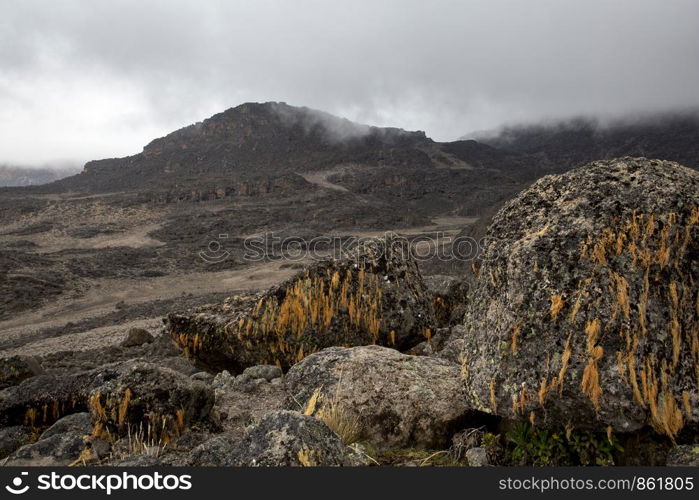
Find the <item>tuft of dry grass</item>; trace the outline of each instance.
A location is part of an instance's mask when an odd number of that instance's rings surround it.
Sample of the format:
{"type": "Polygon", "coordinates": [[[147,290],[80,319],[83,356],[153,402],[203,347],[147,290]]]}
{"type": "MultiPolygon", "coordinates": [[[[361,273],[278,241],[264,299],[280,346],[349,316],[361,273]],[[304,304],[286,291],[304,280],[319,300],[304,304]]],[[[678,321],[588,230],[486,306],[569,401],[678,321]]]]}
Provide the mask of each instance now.
{"type": "Polygon", "coordinates": [[[313,416],[324,422],[343,442],[348,445],[357,442],[361,434],[362,427],[359,416],[340,403],[339,394],[342,378],[340,377],[335,389],[335,393],[332,398],[326,397],[322,392],[322,387],[316,388],[309,399],[304,410],[304,415],[313,416]]]}
{"type": "Polygon", "coordinates": [[[551,298],[550,312],[551,320],[555,322],[565,305],[565,300],[562,295],[553,295],[551,298]]]}

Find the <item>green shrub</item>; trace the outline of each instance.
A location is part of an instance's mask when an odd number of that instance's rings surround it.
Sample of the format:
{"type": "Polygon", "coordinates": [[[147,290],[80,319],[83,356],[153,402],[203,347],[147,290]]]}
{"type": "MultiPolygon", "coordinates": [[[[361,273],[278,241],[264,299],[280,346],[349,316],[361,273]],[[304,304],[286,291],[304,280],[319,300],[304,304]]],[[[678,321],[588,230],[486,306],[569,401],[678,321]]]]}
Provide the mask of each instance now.
{"type": "Polygon", "coordinates": [[[527,423],[518,423],[510,431],[505,434],[505,457],[508,462],[517,465],[552,466],[579,465],[614,465],[614,452],[623,450],[615,437],[604,433],[595,433],[591,431],[575,430],[567,431],[561,428],[547,429],[536,428],[527,423]]]}

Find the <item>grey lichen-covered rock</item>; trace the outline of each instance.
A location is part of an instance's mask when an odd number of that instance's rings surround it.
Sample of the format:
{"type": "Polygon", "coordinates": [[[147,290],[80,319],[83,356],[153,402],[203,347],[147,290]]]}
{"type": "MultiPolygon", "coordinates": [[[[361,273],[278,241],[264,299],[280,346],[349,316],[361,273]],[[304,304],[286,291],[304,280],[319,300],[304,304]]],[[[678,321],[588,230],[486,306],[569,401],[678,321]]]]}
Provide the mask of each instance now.
{"type": "Polygon", "coordinates": [[[456,427],[463,421],[470,409],[459,366],[446,360],[430,357],[405,355],[395,350],[378,346],[365,346],[352,348],[335,347],[313,354],[294,366],[285,376],[285,383],[290,396],[289,407],[300,404],[315,415],[328,415],[336,419],[357,423],[359,441],[367,441],[379,447],[401,447],[414,446],[439,447],[447,444],[456,427]]]}
{"type": "Polygon", "coordinates": [[[529,419],[537,423],[604,428],[610,425],[614,431],[631,431],[647,424],[672,438],[687,423],[699,422],[699,258],[699,173],[671,162],[638,158],[594,162],[562,175],[545,176],[510,202],[495,217],[487,235],[496,240],[486,249],[467,322],[469,333],[463,337],[464,374],[473,401],[479,408],[510,418],[529,419]]]}
{"type": "Polygon", "coordinates": [[[38,359],[30,356],[13,356],[6,358],[0,358],[0,389],[17,384],[26,379],[43,373],[43,369],[38,359]]]}
{"type": "Polygon", "coordinates": [[[126,338],[122,341],[121,346],[124,347],[133,347],[142,345],[146,343],[151,343],[155,340],[153,336],[146,330],[142,328],[131,328],[127,333],[126,338]]]}
{"type": "Polygon", "coordinates": [[[447,327],[462,322],[466,312],[470,288],[470,284],[466,279],[453,276],[439,275],[431,275],[424,278],[426,289],[428,294],[431,299],[434,310],[436,322],[439,327],[447,327]]]}
{"type": "Polygon", "coordinates": [[[214,377],[215,376],[207,372],[198,372],[191,375],[190,376],[191,379],[197,381],[202,382],[206,384],[210,384],[213,383],[214,377]]]}
{"type": "Polygon", "coordinates": [[[64,433],[52,435],[45,439],[39,439],[36,443],[25,445],[9,456],[5,464],[7,466],[63,466],[71,464],[80,457],[81,453],[85,447],[85,437],[82,433],[74,431],[70,431],[64,433]]]}
{"type": "Polygon", "coordinates": [[[85,412],[81,412],[68,415],[60,419],[41,434],[40,439],[46,439],[53,436],[71,432],[74,432],[85,435],[90,433],[92,429],[92,421],[89,413],[85,412]]]}
{"type": "Polygon", "coordinates": [[[667,458],[667,466],[676,466],[695,467],[699,466],[699,444],[693,445],[684,445],[674,446],[670,451],[667,458]]]}
{"type": "Polygon", "coordinates": [[[15,466],[59,466],[68,465],[80,457],[83,451],[89,444],[89,436],[92,430],[92,425],[89,413],[81,412],[62,417],[45,431],[41,435],[35,443],[29,444],[19,449],[9,457],[6,465],[15,466]]]}
{"type": "Polygon", "coordinates": [[[197,367],[192,364],[189,360],[179,355],[176,356],[168,357],[158,361],[159,366],[165,367],[184,374],[190,376],[200,371],[197,367]]]}
{"type": "Polygon", "coordinates": [[[251,429],[232,451],[228,461],[230,465],[241,466],[350,466],[358,464],[353,451],[348,447],[321,420],[293,411],[282,410],[269,413],[255,426],[251,429]]]}
{"type": "Polygon", "coordinates": [[[228,466],[232,465],[232,458],[235,447],[239,439],[239,436],[233,436],[225,433],[211,438],[202,443],[191,450],[187,458],[187,465],[192,466],[228,466]]]}
{"type": "Polygon", "coordinates": [[[482,447],[477,447],[469,449],[465,452],[465,457],[467,461],[469,466],[474,467],[480,467],[489,465],[487,453],[486,449],[482,447]]]}
{"type": "Polygon", "coordinates": [[[346,466],[359,465],[363,463],[355,451],[348,447],[321,421],[298,412],[281,410],[268,413],[241,438],[235,434],[226,433],[213,437],[195,448],[189,453],[186,463],[191,466],[346,466]]]}
{"type": "Polygon", "coordinates": [[[330,346],[378,344],[406,349],[429,337],[435,326],[433,310],[425,292],[425,287],[417,265],[410,255],[406,240],[390,234],[383,238],[361,241],[345,255],[332,260],[316,262],[289,280],[262,293],[228,298],[223,304],[203,307],[191,312],[170,314],[165,320],[167,331],[184,352],[201,366],[213,371],[225,369],[238,374],[247,367],[263,364],[274,364],[286,370],[309,354],[330,346]]]}
{"type": "Polygon", "coordinates": [[[433,354],[434,356],[446,359],[460,365],[465,363],[464,352],[465,339],[470,333],[468,328],[464,325],[455,325],[449,329],[449,332],[440,344],[435,347],[433,354]]]}
{"type": "Polygon", "coordinates": [[[0,429],[0,459],[3,459],[22,446],[26,444],[30,441],[31,435],[30,429],[23,426],[11,426],[0,429]]]}
{"type": "Polygon", "coordinates": [[[273,379],[281,377],[283,373],[280,367],[273,365],[259,365],[247,368],[246,368],[243,373],[253,379],[263,379],[268,381],[272,381],[273,379]]]}

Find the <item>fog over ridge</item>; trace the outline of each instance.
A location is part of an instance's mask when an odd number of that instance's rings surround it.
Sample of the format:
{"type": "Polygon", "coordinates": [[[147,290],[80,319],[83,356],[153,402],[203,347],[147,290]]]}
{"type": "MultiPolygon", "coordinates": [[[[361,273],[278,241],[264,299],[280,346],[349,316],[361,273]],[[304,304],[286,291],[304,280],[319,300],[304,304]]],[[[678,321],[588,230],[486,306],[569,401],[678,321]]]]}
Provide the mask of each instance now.
{"type": "MultiPolygon", "coordinates": [[[[312,0],[289,2],[268,0],[252,2],[158,0],[145,3],[129,0],[109,2],[10,0],[0,4],[0,163],[28,165],[124,156],[137,152],[153,139],[244,102],[282,101],[323,111],[359,123],[423,131],[434,140],[453,140],[476,130],[491,130],[506,124],[554,121],[581,115],[599,117],[603,123],[622,117],[699,108],[699,3],[689,0],[658,1],[630,0],[580,2],[553,0],[526,2],[507,0],[440,1],[436,4],[414,1],[357,1],[348,5],[312,0]]],[[[332,120],[340,137],[361,130],[332,120]]]]}

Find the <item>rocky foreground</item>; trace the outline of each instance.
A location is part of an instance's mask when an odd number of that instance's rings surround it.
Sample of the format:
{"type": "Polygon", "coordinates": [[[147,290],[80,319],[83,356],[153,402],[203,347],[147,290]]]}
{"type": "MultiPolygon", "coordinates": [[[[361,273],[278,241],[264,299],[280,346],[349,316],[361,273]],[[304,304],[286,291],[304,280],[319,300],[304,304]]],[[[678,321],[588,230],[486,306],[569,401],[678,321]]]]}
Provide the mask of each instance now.
{"type": "Polygon", "coordinates": [[[699,173],[670,162],[638,157],[596,162],[565,174],[544,177],[499,211],[488,231],[492,243],[474,266],[478,276],[473,286],[448,277],[423,277],[409,255],[395,251],[393,237],[373,241],[351,256],[315,264],[262,294],[227,298],[223,303],[167,315],[163,331],[130,330],[119,348],[0,359],[0,454],[6,465],[192,465],[196,466],[369,465],[699,465],[699,173]]]}

